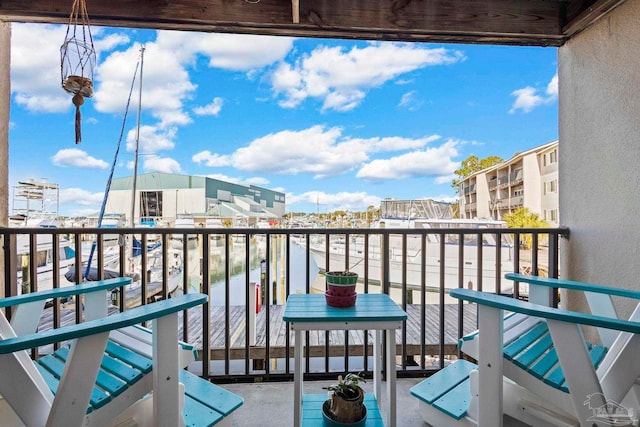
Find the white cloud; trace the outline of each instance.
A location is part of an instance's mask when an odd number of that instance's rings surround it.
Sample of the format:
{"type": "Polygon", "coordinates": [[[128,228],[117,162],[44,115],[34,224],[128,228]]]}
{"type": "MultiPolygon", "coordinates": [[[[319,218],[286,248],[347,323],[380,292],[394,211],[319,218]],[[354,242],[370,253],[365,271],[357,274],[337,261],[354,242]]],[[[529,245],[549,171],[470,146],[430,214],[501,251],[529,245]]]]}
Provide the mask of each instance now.
{"type": "Polygon", "coordinates": [[[191,157],[193,161],[198,164],[204,163],[205,166],[212,167],[222,167],[231,165],[231,160],[230,156],[224,155],[212,154],[210,151],[206,150],[195,154],[191,157]]]}
{"type": "Polygon", "coordinates": [[[509,112],[511,114],[515,113],[517,110],[521,110],[525,113],[530,112],[537,107],[550,104],[556,101],[558,96],[558,75],[556,73],[546,87],[546,96],[539,94],[539,90],[530,86],[515,90],[510,94],[516,98],[509,112]]]}
{"type": "Polygon", "coordinates": [[[111,34],[104,37],[99,38],[95,38],[95,36],[100,35],[102,31],[95,31],[95,29],[93,33],[94,37],[94,46],[98,55],[104,52],[110,51],[119,46],[124,45],[130,43],[130,39],[128,35],[121,33],[111,34]]]}
{"type": "Polygon", "coordinates": [[[346,173],[355,169],[369,160],[371,155],[376,153],[418,150],[439,139],[438,134],[421,138],[413,139],[398,137],[354,138],[343,137],[341,127],[327,128],[317,125],[300,131],[286,130],[270,134],[254,140],[247,146],[240,148],[230,155],[219,155],[206,150],[192,156],[192,160],[196,163],[212,167],[232,166],[240,170],[263,174],[295,175],[305,173],[313,174],[315,178],[322,178],[346,173]]]}
{"type": "Polygon", "coordinates": [[[363,48],[355,47],[346,52],[340,47],[319,46],[294,64],[282,63],[271,76],[274,93],[281,98],[279,102],[282,107],[289,108],[295,107],[308,98],[317,98],[323,102],[322,110],[348,111],[358,106],[371,88],[377,87],[405,73],[429,66],[457,63],[465,59],[461,52],[440,48],[430,49],[407,43],[379,43],[375,42],[363,48]]]}
{"type": "MultiPolygon", "coordinates": [[[[182,125],[190,123],[191,119],[183,110],[185,100],[193,96],[197,86],[190,81],[190,77],[183,63],[179,62],[179,56],[157,43],[145,44],[142,97],[142,110],[160,121],[160,127],[168,127],[175,124],[182,125]]],[[[141,46],[135,43],[126,50],[112,53],[98,66],[96,77],[99,85],[95,97],[95,109],[101,112],[122,114],[125,108],[135,70],[140,57],[141,46]]],[[[130,110],[135,112],[138,108],[138,96],[132,96],[130,110]]],[[[139,71],[136,80],[136,88],[140,82],[139,71]]]]}
{"type": "Polygon", "coordinates": [[[217,116],[220,112],[222,108],[223,104],[223,99],[219,97],[215,97],[211,103],[207,105],[199,107],[194,107],[193,112],[197,115],[210,115],[217,116]]]}
{"type": "Polygon", "coordinates": [[[406,93],[402,96],[400,101],[398,105],[400,107],[405,108],[410,111],[416,111],[424,104],[423,100],[419,98],[416,91],[411,91],[406,93]]]}
{"type": "MultiPolygon", "coordinates": [[[[196,66],[198,56],[206,57],[210,68],[247,71],[266,66],[285,57],[292,47],[293,39],[282,37],[223,34],[206,34],[171,31],[158,31],[156,40],[145,45],[144,59],[142,109],[160,121],[158,126],[165,127],[190,124],[193,120],[185,109],[186,105],[194,96],[198,86],[193,82],[189,70],[196,66]]],[[[124,111],[136,65],[140,56],[140,44],[135,44],[123,51],[113,52],[99,64],[96,78],[99,83],[99,89],[96,94],[96,109],[101,112],[120,113],[124,111]]],[[[194,113],[200,115],[217,115],[222,104],[218,106],[216,97],[213,104],[206,107],[195,107],[194,113]]],[[[131,99],[131,109],[137,110],[137,95],[131,99]]]]}
{"type": "MultiPolygon", "coordinates": [[[[51,113],[57,113],[66,111],[72,108],[71,96],[62,89],[61,85],[60,62],[60,46],[65,38],[66,26],[42,24],[28,24],[12,23],[11,68],[11,88],[17,104],[32,112],[51,113]]],[[[99,27],[93,29],[93,42],[98,55],[119,45],[129,42],[128,36],[121,34],[113,34],[101,37],[103,31],[99,27]]],[[[119,108],[123,109],[124,103],[119,108]]]]}
{"type": "Polygon", "coordinates": [[[192,61],[195,53],[209,58],[209,67],[237,71],[247,71],[266,66],[283,59],[292,48],[294,39],[289,37],[212,33],[198,33],[174,31],[163,31],[158,33],[157,43],[169,51],[180,56],[180,60],[186,63],[192,61]]]}
{"type": "Polygon", "coordinates": [[[367,153],[362,150],[352,150],[344,143],[339,142],[342,130],[338,128],[325,129],[319,125],[300,131],[292,131],[288,130],[264,136],[253,141],[247,146],[239,149],[232,155],[232,164],[239,169],[254,172],[296,175],[300,173],[310,173],[319,178],[331,175],[346,173],[368,158],[367,153]]]}
{"type": "Polygon", "coordinates": [[[451,175],[446,175],[440,176],[435,179],[436,184],[441,184],[450,183],[455,179],[457,178],[457,175],[453,174],[449,174],[451,175]]]}
{"type": "Polygon", "coordinates": [[[144,159],[143,164],[143,169],[147,172],[159,172],[171,174],[177,174],[182,173],[180,165],[176,160],[167,157],[149,156],[144,159]]]}
{"type": "Polygon", "coordinates": [[[66,189],[61,189],[59,193],[60,203],[64,204],[82,206],[100,206],[104,197],[104,192],[94,193],[78,188],[68,188],[66,189]]]}
{"type": "Polygon", "coordinates": [[[60,63],[60,46],[64,40],[66,28],[62,26],[35,24],[12,24],[11,49],[11,89],[17,104],[32,112],[62,112],[72,108],[71,96],[64,91],[61,86],[60,63]]]}
{"type": "Polygon", "coordinates": [[[526,113],[530,112],[535,108],[543,104],[544,104],[544,98],[537,94],[538,90],[532,87],[528,86],[527,87],[513,91],[511,95],[517,97],[512,107],[509,111],[509,113],[514,113],[519,109],[526,113]]]}
{"type": "Polygon", "coordinates": [[[558,95],[558,75],[557,73],[553,76],[552,80],[549,83],[546,90],[547,95],[554,98],[555,99],[557,99],[558,95]]]}
{"type": "Polygon", "coordinates": [[[461,142],[450,139],[438,147],[429,148],[425,150],[415,151],[407,153],[387,159],[376,159],[364,165],[357,173],[355,177],[371,180],[396,180],[416,177],[429,176],[440,176],[444,175],[448,176],[459,166],[459,162],[453,161],[452,158],[458,155],[457,147],[461,142]]]}
{"type": "Polygon", "coordinates": [[[310,191],[298,195],[291,193],[286,193],[287,206],[288,210],[296,210],[290,208],[300,203],[311,204],[317,204],[322,207],[322,211],[347,210],[362,210],[369,206],[379,206],[381,198],[377,196],[371,195],[364,192],[341,192],[333,194],[329,194],[317,191],[310,191]]]}
{"type": "Polygon", "coordinates": [[[90,168],[104,169],[108,168],[107,162],[90,156],[84,151],[79,149],[72,148],[68,149],[63,149],[58,151],[51,159],[53,164],[58,166],[67,167],[90,168]]]}
{"type": "MultiPolygon", "coordinates": [[[[175,145],[174,140],[176,136],[177,130],[175,127],[168,129],[161,129],[154,126],[144,125],[140,127],[139,136],[139,153],[146,155],[151,155],[163,150],[169,150],[173,149],[175,145]]],[[[130,152],[134,152],[136,147],[136,129],[134,128],[127,133],[126,140],[126,149],[130,152]]]]}

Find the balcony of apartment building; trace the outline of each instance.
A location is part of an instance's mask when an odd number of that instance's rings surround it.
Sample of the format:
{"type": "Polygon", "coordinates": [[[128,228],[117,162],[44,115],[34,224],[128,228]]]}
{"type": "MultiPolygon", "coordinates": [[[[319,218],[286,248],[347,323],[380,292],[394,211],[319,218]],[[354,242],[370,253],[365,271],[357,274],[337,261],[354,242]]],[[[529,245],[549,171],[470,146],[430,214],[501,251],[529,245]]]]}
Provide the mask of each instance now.
{"type": "Polygon", "coordinates": [[[498,184],[497,177],[498,176],[494,175],[490,177],[488,181],[488,188],[490,191],[496,189],[498,184]]]}
{"type": "Polygon", "coordinates": [[[522,183],[524,178],[523,177],[523,170],[524,169],[520,168],[509,174],[509,181],[511,185],[516,185],[522,183]]]}
{"type": "Polygon", "coordinates": [[[476,192],[476,185],[475,183],[473,184],[467,184],[467,185],[463,187],[463,193],[464,195],[468,195],[472,194],[476,192]]]}
{"type": "Polygon", "coordinates": [[[515,208],[523,206],[524,202],[524,197],[522,196],[513,196],[515,197],[511,197],[506,200],[506,204],[511,208],[515,208]]]}
{"type": "Polygon", "coordinates": [[[504,189],[508,187],[510,183],[510,180],[509,175],[502,175],[497,177],[497,185],[499,189],[504,189]]]}
{"type": "MultiPolygon", "coordinates": [[[[504,279],[506,273],[520,271],[521,265],[531,265],[557,275],[560,239],[567,231],[562,229],[543,229],[531,230],[479,228],[445,229],[268,229],[200,228],[187,230],[176,228],[99,229],[95,228],[4,228],[2,232],[5,263],[4,278],[6,296],[72,286],[68,272],[82,278],[87,264],[63,262],[64,254],[73,254],[79,261],[92,254],[96,266],[93,280],[111,275],[129,276],[127,241],[139,240],[143,249],[134,262],[135,268],[134,284],[113,292],[109,312],[125,311],[179,294],[198,292],[208,294],[207,316],[201,308],[189,310],[180,315],[179,337],[197,348],[199,358],[188,366],[188,370],[247,397],[256,395],[252,388],[240,384],[261,382],[262,388],[289,395],[294,372],[294,341],[282,317],[289,295],[325,293],[326,286],[323,271],[347,269],[359,273],[358,294],[388,294],[410,317],[397,332],[395,349],[390,349],[399,382],[398,393],[403,393],[426,376],[438,371],[461,355],[457,343],[461,337],[477,328],[477,314],[473,305],[462,305],[446,296],[450,288],[469,287],[519,298],[526,297],[527,291],[504,279]],[[515,244],[523,234],[533,234],[535,245],[528,251],[515,244]],[[434,263],[421,254],[432,246],[445,257],[434,263]],[[548,247],[537,246],[541,241],[550,242],[548,247]],[[467,261],[459,263],[455,256],[462,256],[467,261]],[[116,233],[119,239],[106,239],[116,233]]],[[[327,333],[311,332],[304,337],[304,378],[319,387],[345,371],[358,371],[370,379],[373,374],[374,339],[371,331],[332,331],[327,333]]],[[[43,331],[82,321],[83,305],[81,300],[56,300],[49,302],[40,321],[39,331],[43,331]]],[[[411,425],[418,413],[407,393],[398,399],[405,425],[411,425]]],[[[39,358],[51,353],[51,346],[33,349],[33,358],[39,358]]]]}

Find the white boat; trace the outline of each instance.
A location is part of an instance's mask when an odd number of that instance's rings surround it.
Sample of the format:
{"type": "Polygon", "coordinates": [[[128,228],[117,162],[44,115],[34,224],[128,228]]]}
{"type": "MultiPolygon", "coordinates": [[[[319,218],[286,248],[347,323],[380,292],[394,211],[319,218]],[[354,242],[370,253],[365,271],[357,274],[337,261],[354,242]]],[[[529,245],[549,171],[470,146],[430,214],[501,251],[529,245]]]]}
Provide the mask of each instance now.
{"type": "MultiPolygon", "coordinates": [[[[444,288],[458,288],[460,275],[458,234],[445,234],[444,251],[444,261],[441,256],[440,236],[436,234],[425,234],[425,264],[423,269],[422,235],[416,234],[407,234],[406,248],[403,248],[402,236],[391,234],[389,238],[389,280],[392,285],[402,285],[404,266],[406,262],[406,283],[409,289],[419,290],[424,280],[427,290],[436,291],[440,289],[441,277],[440,266],[444,262],[444,288]]],[[[363,280],[365,276],[365,255],[368,260],[368,272],[367,277],[370,282],[379,283],[381,276],[381,255],[382,235],[369,236],[368,254],[365,254],[365,237],[355,229],[349,244],[348,265],[344,236],[331,236],[329,244],[329,270],[348,270],[357,273],[363,280]]],[[[484,220],[464,220],[449,218],[417,217],[412,215],[394,216],[388,215],[397,211],[400,203],[406,204],[405,212],[416,214],[411,207],[412,202],[423,204],[427,201],[405,201],[389,200],[383,202],[380,221],[375,226],[387,229],[396,228],[409,232],[416,229],[483,229],[506,228],[504,221],[484,220]]],[[[464,287],[478,289],[478,246],[476,234],[466,234],[463,244],[462,281],[464,287]]],[[[482,290],[492,292],[496,290],[496,242],[494,234],[484,234],[482,245],[482,290]]],[[[509,234],[503,234],[500,249],[501,258],[500,273],[513,272],[513,244],[509,234]]],[[[324,272],[326,265],[326,244],[323,236],[315,235],[316,239],[311,241],[309,249],[318,268],[324,272]]],[[[509,281],[501,280],[501,293],[512,293],[512,283],[509,281]]]]}
{"type": "MultiPolygon", "coordinates": [[[[52,289],[53,285],[54,270],[53,267],[53,240],[52,235],[46,234],[36,235],[37,243],[35,251],[35,261],[37,264],[37,286],[38,290],[52,289]]],[[[30,240],[28,235],[18,235],[16,251],[17,255],[17,273],[18,288],[20,293],[30,293],[30,280],[23,280],[23,277],[29,277],[30,240]]],[[[61,235],[58,241],[58,248],[59,270],[55,272],[58,276],[60,286],[67,286],[71,284],[65,279],[64,275],[67,270],[75,265],[75,252],[72,241],[61,235]]]]}
{"type": "MultiPolygon", "coordinates": [[[[174,222],[174,228],[195,229],[195,222],[192,214],[178,214],[174,222]]],[[[182,248],[183,242],[184,234],[172,234],[172,246],[177,249],[182,248]]],[[[188,248],[192,249],[197,247],[198,242],[198,238],[197,234],[187,234],[187,240],[188,248]]]]}

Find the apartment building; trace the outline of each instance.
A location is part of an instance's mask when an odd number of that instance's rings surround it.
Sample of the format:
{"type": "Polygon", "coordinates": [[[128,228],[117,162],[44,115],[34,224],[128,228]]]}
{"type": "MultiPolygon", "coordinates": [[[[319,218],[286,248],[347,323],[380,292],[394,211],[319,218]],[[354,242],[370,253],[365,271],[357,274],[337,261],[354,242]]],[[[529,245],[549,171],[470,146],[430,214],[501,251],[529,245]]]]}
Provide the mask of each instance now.
{"type": "Polygon", "coordinates": [[[475,173],[462,181],[459,188],[460,214],[461,218],[496,219],[502,219],[505,214],[523,206],[533,213],[537,213],[553,227],[559,226],[558,163],[558,141],[554,141],[515,155],[507,161],[475,173]]]}

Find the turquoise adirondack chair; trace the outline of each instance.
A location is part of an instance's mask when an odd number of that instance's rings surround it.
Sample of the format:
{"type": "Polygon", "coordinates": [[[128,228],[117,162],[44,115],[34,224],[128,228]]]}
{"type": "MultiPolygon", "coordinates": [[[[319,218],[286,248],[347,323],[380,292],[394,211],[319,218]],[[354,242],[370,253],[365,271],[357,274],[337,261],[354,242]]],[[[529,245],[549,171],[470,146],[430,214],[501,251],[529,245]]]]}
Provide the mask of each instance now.
{"type": "Polygon", "coordinates": [[[420,402],[420,408],[426,421],[432,425],[501,426],[504,413],[535,426],[611,426],[637,423],[637,410],[640,406],[636,381],[640,374],[640,361],[637,357],[640,346],[640,307],[627,320],[617,318],[612,298],[619,297],[640,301],[640,292],[564,280],[534,277],[511,273],[505,278],[530,284],[530,303],[491,294],[461,289],[451,290],[451,296],[478,304],[479,330],[461,339],[461,350],[479,363],[460,360],[414,387],[411,392],[420,402]],[[592,314],[572,312],[549,307],[549,291],[561,288],[584,292],[592,314]],[[594,345],[584,340],[582,326],[596,327],[601,342],[594,345]]]}
{"type": "MultiPolygon", "coordinates": [[[[185,392],[185,383],[197,382],[196,387],[211,383],[181,370],[190,350],[181,350],[178,341],[178,312],[206,303],[207,295],[189,294],[107,316],[108,292],[112,289],[130,283],[130,278],[113,279],[1,299],[0,308],[13,307],[11,322],[0,311],[0,423],[3,427],[24,426],[157,426],[212,425],[225,417],[195,400],[185,392]],[[79,324],[36,333],[41,313],[47,299],[82,296],[86,321],[79,324]],[[27,349],[49,345],[54,343],[63,343],[60,349],[35,361],[31,359],[27,349]],[[148,321],[152,322],[151,333],[134,326],[148,321]]],[[[232,411],[242,404],[242,398],[237,398],[231,403],[232,411]]]]}

